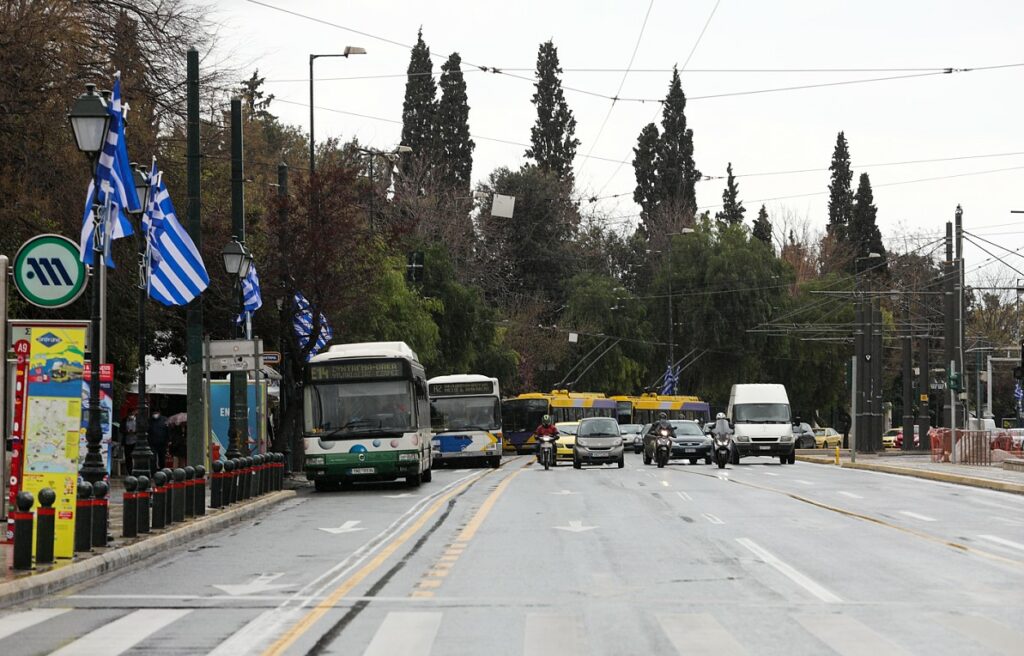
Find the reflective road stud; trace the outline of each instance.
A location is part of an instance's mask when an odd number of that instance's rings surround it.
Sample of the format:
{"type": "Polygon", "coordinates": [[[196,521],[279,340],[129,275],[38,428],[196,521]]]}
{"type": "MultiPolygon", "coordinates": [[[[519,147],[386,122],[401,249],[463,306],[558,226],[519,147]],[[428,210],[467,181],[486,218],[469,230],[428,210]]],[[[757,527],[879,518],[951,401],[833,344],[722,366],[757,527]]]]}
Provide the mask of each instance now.
{"type": "Polygon", "coordinates": [[[37,510],[36,562],[37,565],[48,565],[53,563],[54,559],[56,509],[52,507],[56,500],[56,492],[50,488],[43,488],[39,493],[39,500],[40,506],[37,510]]]}
{"type": "Polygon", "coordinates": [[[16,499],[17,511],[11,513],[15,526],[12,568],[16,570],[32,570],[32,545],[34,516],[31,510],[34,503],[34,496],[29,491],[20,491],[16,499]]]}
{"type": "MultiPolygon", "coordinates": [[[[109,492],[109,486],[106,482],[101,480],[96,482],[93,486],[93,494],[94,498],[92,503],[91,518],[92,542],[94,547],[107,547],[108,521],[108,501],[107,496],[109,492]]],[[[40,503],[42,503],[42,490],[40,493],[40,503]]],[[[37,558],[39,548],[37,544],[37,558]]]]}

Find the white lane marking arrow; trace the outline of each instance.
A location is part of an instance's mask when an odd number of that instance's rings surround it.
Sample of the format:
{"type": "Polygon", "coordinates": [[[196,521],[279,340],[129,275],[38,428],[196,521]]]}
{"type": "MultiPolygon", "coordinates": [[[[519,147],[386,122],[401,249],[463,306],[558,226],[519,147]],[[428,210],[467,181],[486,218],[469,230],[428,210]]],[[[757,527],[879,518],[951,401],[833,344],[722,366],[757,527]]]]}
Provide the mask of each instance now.
{"type": "Polygon", "coordinates": [[[677,494],[682,500],[687,501],[692,501],[692,497],[685,492],[679,491],[678,490],[677,494]]]}
{"type": "Polygon", "coordinates": [[[908,517],[922,521],[927,522],[934,522],[938,520],[915,512],[907,511],[898,511],[902,514],[908,517]]]}
{"type": "Polygon", "coordinates": [[[549,494],[558,495],[570,495],[577,494],[576,492],[564,489],[557,492],[552,492],[549,494]]]}
{"type": "Polygon", "coordinates": [[[359,531],[361,530],[365,530],[365,527],[358,527],[357,525],[361,523],[361,520],[348,520],[338,528],[330,528],[320,527],[319,530],[333,534],[339,534],[359,531]]]}
{"type": "Polygon", "coordinates": [[[273,581],[284,575],[284,573],[265,573],[257,576],[248,583],[242,584],[234,584],[212,585],[215,587],[232,596],[250,595],[288,587],[288,585],[282,584],[272,584],[273,581]]]}
{"type": "Polygon", "coordinates": [[[568,526],[557,526],[553,528],[570,532],[578,533],[591,530],[598,528],[597,526],[584,526],[582,521],[576,520],[568,521],[568,526]]]}
{"type": "Polygon", "coordinates": [[[844,491],[839,491],[838,494],[854,499],[862,499],[865,497],[850,492],[844,491]]]}
{"type": "Polygon", "coordinates": [[[406,498],[418,496],[410,493],[400,493],[402,494],[390,495],[383,495],[387,498],[396,499],[406,498]]]}
{"type": "Polygon", "coordinates": [[[711,523],[721,525],[725,523],[721,519],[714,515],[709,513],[702,513],[703,517],[711,523]]]}

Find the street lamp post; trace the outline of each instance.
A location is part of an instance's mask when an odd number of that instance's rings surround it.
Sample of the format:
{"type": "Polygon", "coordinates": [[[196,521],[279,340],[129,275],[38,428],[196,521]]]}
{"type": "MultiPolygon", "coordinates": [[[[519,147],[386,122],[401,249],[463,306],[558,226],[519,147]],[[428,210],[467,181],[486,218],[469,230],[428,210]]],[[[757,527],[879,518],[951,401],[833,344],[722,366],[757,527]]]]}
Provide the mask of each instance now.
{"type": "Polygon", "coordinates": [[[413,149],[409,146],[405,145],[399,145],[391,151],[383,151],[376,149],[360,147],[356,147],[356,150],[364,154],[368,155],[369,170],[370,197],[368,207],[368,226],[371,234],[374,230],[375,190],[375,181],[374,168],[375,158],[379,156],[385,157],[388,161],[393,163],[397,161],[402,154],[412,153],[413,149]]]}
{"type": "Polygon", "coordinates": [[[366,50],[362,47],[346,46],[342,53],[328,54],[309,54],[309,99],[310,121],[310,138],[309,142],[310,154],[310,175],[315,171],[315,148],[314,125],[314,61],[319,58],[336,57],[342,57],[347,58],[351,55],[366,54],[366,50]]]}
{"type": "Polygon", "coordinates": [[[854,427],[851,448],[872,452],[878,447],[876,443],[883,431],[880,410],[880,399],[876,391],[876,383],[880,384],[880,365],[881,353],[876,351],[876,317],[874,300],[870,298],[866,308],[861,287],[862,268],[860,263],[883,258],[879,253],[871,252],[862,257],[855,257],[854,266],[856,332],[855,333],[855,354],[857,362],[857,380],[853,381],[856,388],[857,404],[857,415],[853,419],[854,427]]]}
{"type": "MultiPolygon", "coordinates": [[[[242,437],[247,431],[246,400],[247,374],[243,371],[233,371],[229,373],[230,387],[229,444],[226,456],[230,459],[242,456],[242,437]]],[[[252,263],[252,255],[239,241],[231,241],[222,249],[222,254],[225,270],[233,279],[233,295],[239,315],[244,310],[241,291],[241,282],[246,276],[252,263]]],[[[238,333],[238,324],[234,323],[233,334],[237,339],[238,333]]]]}
{"type": "MultiPolygon", "coordinates": [[[[150,186],[144,169],[133,163],[132,167],[134,182],[141,209],[138,213],[139,225],[138,238],[139,250],[138,339],[138,375],[137,379],[138,403],[136,419],[137,442],[132,454],[131,475],[136,477],[149,475],[153,453],[149,445],[146,376],[146,303],[148,299],[148,235],[144,219],[148,206],[150,186]]],[[[157,462],[157,470],[163,463],[157,462]]]]}
{"type": "MultiPolygon", "coordinates": [[[[94,201],[92,209],[93,223],[93,256],[92,271],[94,279],[91,292],[92,313],[90,335],[90,356],[91,372],[89,386],[88,428],[86,433],[87,451],[80,473],[87,482],[94,483],[103,479],[106,473],[100,452],[102,437],[100,394],[100,381],[101,301],[97,267],[104,265],[103,227],[101,221],[99,204],[94,201]]],[[[98,178],[97,163],[106,140],[110,119],[107,105],[102,96],[96,93],[95,85],[87,84],[85,93],[76,100],[68,115],[78,150],[88,155],[94,182],[94,189],[100,190],[100,182],[98,178]]]]}
{"type": "MultiPolygon", "coordinates": [[[[668,263],[668,321],[669,325],[668,340],[669,367],[672,369],[672,373],[674,377],[675,360],[674,355],[674,332],[675,324],[673,302],[673,289],[672,284],[674,275],[673,258],[673,243],[672,238],[676,236],[691,234],[696,231],[692,228],[682,228],[678,233],[667,233],[667,250],[666,254],[668,263]]],[[[678,381],[674,381],[672,393],[674,393],[678,381]]],[[[647,251],[650,252],[659,252],[657,251],[647,251]]]]}

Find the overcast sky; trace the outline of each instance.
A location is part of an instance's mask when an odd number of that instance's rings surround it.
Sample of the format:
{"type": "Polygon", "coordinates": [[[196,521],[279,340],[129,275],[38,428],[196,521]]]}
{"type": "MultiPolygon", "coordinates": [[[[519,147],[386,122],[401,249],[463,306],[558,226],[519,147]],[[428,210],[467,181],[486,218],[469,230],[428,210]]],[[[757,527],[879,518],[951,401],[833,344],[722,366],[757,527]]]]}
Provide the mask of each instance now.
{"type": "MultiPolygon", "coordinates": [[[[319,59],[316,69],[316,138],[352,138],[381,149],[397,146],[410,46],[420,26],[435,58],[435,72],[453,50],[463,57],[470,107],[470,126],[475,139],[474,180],[484,179],[496,166],[518,167],[524,158],[525,145],[536,114],[530,100],[538,44],[553,38],[565,73],[566,98],[578,121],[577,185],[582,197],[603,197],[585,205],[621,228],[634,222],[632,150],[643,124],[658,119],[673,63],[685,68],[682,77],[697,166],[704,175],[723,176],[728,161],[737,175],[749,225],[763,201],[778,228],[784,214],[822,230],[827,220],[828,166],[838,130],[846,131],[856,177],[865,170],[871,176],[881,229],[890,250],[903,251],[940,237],[958,202],[963,205],[965,229],[1011,249],[1024,248],[1023,215],[1010,215],[1010,209],[1024,209],[1023,67],[930,75],[936,70],[1024,64],[1024,3],[1017,0],[857,0],[545,0],[494,1],[490,0],[265,0],[270,4],[335,25],[320,23],[245,0],[218,0],[216,17],[224,26],[222,48],[240,68],[258,68],[279,101],[271,108],[282,120],[308,129],[308,54],[340,52],[347,45],[364,47],[369,54],[347,59],[319,59]],[[744,95],[706,96],[897,76],[903,79],[744,95]],[[493,67],[528,79],[479,71],[478,66],[493,67]],[[725,72],[720,69],[783,69],[787,72],[725,72]],[[885,166],[878,165],[929,159],[946,161],[885,166]],[[742,177],[742,175],[805,170],[809,172],[742,177]],[[805,69],[864,69],[821,72],[805,69]]],[[[725,182],[719,179],[698,183],[698,205],[716,210],[725,182]]],[[[968,273],[990,257],[974,246],[967,246],[968,273]]],[[[1008,262],[1024,272],[1024,257],[1008,255],[1008,262]]],[[[1002,257],[1008,253],[981,241],[982,246],[1002,257]]]]}

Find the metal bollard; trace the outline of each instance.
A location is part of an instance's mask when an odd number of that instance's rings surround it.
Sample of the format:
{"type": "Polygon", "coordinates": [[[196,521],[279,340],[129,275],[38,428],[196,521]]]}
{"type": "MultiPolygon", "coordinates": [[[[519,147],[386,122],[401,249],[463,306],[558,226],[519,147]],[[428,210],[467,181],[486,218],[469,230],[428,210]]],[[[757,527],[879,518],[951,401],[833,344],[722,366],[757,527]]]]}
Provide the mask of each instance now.
{"type": "Polygon", "coordinates": [[[252,499],[255,495],[255,459],[251,456],[246,457],[246,469],[247,473],[246,478],[246,499],[252,499]]]}
{"type": "Polygon", "coordinates": [[[91,514],[92,508],[92,485],[88,482],[83,480],[78,483],[78,497],[76,505],[76,513],[74,535],[74,551],[78,553],[86,553],[92,550],[92,537],[91,514]]]}
{"type": "MultiPolygon", "coordinates": [[[[96,547],[105,547],[109,544],[107,540],[108,530],[108,496],[110,489],[109,483],[102,480],[96,482],[93,486],[92,516],[91,520],[92,544],[96,547]]],[[[39,497],[42,504],[42,490],[39,497]]]]}
{"type": "Polygon", "coordinates": [[[198,465],[195,469],[195,489],[194,500],[195,502],[193,512],[194,516],[204,516],[206,507],[206,470],[204,466],[198,465]]]}
{"type": "Polygon", "coordinates": [[[222,499],[224,506],[228,506],[234,502],[235,460],[229,459],[224,462],[225,476],[222,482],[222,499]]]}
{"type": "Polygon", "coordinates": [[[287,472],[287,456],[283,453],[277,453],[277,486],[276,488],[278,491],[283,490],[285,476],[287,472]]]}
{"type": "Polygon", "coordinates": [[[123,511],[122,537],[127,538],[132,538],[137,537],[138,531],[137,502],[137,493],[138,479],[133,476],[126,476],[124,480],[123,511]]]}
{"type": "Polygon", "coordinates": [[[265,459],[262,454],[258,454],[254,456],[255,466],[255,492],[254,496],[261,496],[265,491],[264,487],[265,481],[265,459]]]}
{"type": "Polygon", "coordinates": [[[137,503],[138,531],[141,534],[149,534],[151,524],[150,517],[150,492],[151,482],[148,476],[142,475],[138,477],[138,493],[136,499],[137,503]]]}
{"type": "Polygon", "coordinates": [[[172,495],[171,499],[172,503],[172,514],[174,522],[183,522],[185,519],[185,490],[184,486],[185,476],[185,471],[181,468],[175,468],[173,472],[172,495]]]}
{"type": "Polygon", "coordinates": [[[239,493],[239,498],[243,501],[249,499],[249,481],[250,475],[249,458],[247,457],[240,458],[239,479],[240,488],[239,493]]]}
{"type": "Polygon", "coordinates": [[[212,463],[211,486],[210,484],[211,491],[210,508],[219,508],[223,506],[222,495],[222,487],[224,463],[215,459],[212,463]]]}
{"type": "Polygon", "coordinates": [[[154,487],[152,497],[153,501],[152,510],[152,529],[163,529],[166,524],[166,514],[167,478],[163,471],[156,471],[153,476],[153,481],[154,487]]]}
{"type": "Polygon", "coordinates": [[[12,568],[16,570],[32,570],[32,551],[34,516],[31,510],[34,503],[34,496],[29,491],[22,491],[17,494],[16,501],[17,511],[11,513],[11,517],[14,521],[14,540],[12,568]]]}
{"type": "Polygon", "coordinates": [[[50,488],[42,488],[39,493],[39,502],[40,506],[37,510],[36,565],[47,565],[54,563],[55,529],[56,509],[52,507],[56,500],[56,492],[50,488]]]}
{"type": "Polygon", "coordinates": [[[184,499],[184,513],[185,517],[190,518],[194,516],[195,476],[195,468],[187,465],[184,469],[185,476],[184,499]]]}
{"type": "Polygon", "coordinates": [[[165,505],[164,526],[168,527],[172,525],[174,521],[172,507],[173,509],[172,499],[173,501],[173,473],[171,469],[166,467],[161,470],[164,474],[167,482],[165,486],[166,491],[165,500],[165,505]]]}

